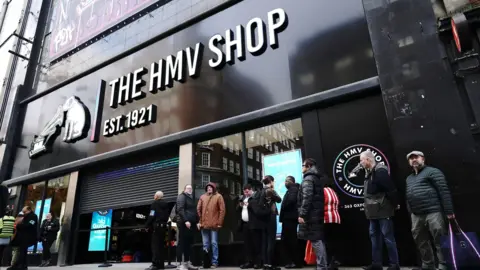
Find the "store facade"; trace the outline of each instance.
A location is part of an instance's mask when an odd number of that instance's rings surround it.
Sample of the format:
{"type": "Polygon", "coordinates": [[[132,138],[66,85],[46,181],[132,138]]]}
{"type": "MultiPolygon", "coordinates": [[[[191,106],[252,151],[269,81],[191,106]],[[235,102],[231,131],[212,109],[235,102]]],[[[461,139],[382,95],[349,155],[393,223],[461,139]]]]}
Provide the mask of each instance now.
{"type": "MultiPolygon", "coordinates": [[[[409,173],[402,158],[408,144],[399,142],[399,131],[392,128],[392,97],[385,97],[383,76],[376,71],[380,64],[373,54],[383,56],[371,32],[376,22],[361,1],[338,2],[306,0],[300,5],[288,0],[272,1],[227,1],[227,2],[129,49],[101,61],[117,43],[136,42],[121,38],[136,32],[138,38],[155,27],[152,21],[161,9],[165,16],[170,1],[159,1],[157,7],[147,5],[116,30],[111,32],[109,42],[101,38],[76,46],[47,37],[50,50],[42,56],[52,63],[50,70],[38,76],[34,95],[23,100],[27,110],[19,144],[27,146],[17,149],[8,185],[18,189],[17,208],[30,204],[41,218],[49,211],[61,220],[62,228],[54,251],[58,251],[58,264],[96,263],[103,259],[102,248],[108,238],[109,260],[122,261],[125,254],[133,255],[135,261],[149,261],[148,235],[142,230],[154,192],[161,189],[171,205],[185,184],[193,184],[197,200],[209,181],[215,182],[226,202],[227,216],[220,234],[220,265],[239,265],[242,261],[241,236],[237,231],[236,201],[245,183],[257,180],[267,174],[275,174],[279,191],[285,175],[293,175],[300,181],[301,159],[312,156],[332,179],[342,202],[343,234],[340,238],[345,247],[340,259],[348,266],[368,264],[370,255],[368,229],[362,206],[362,175],[350,176],[349,172],[357,165],[360,152],[371,149],[379,162],[386,164],[399,189],[404,190],[404,178],[409,173]],[[101,225],[113,226],[111,234],[88,231],[101,225]]],[[[402,206],[394,220],[402,265],[413,265],[416,259],[407,211],[402,206]]],[[[31,254],[41,254],[42,246],[35,245],[31,254]]],[[[429,144],[416,143],[407,147],[424,147],[429,144]]],[[[398,108],[393,113],[405,112],[398,108]]]]}

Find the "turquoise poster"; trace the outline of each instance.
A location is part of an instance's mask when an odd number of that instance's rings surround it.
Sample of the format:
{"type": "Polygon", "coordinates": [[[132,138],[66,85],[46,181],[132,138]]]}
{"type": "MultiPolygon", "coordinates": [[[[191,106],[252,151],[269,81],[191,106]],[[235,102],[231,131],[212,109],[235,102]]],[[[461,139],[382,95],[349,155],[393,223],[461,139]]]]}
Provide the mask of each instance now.
{"type": "MultiPolygon", "coordinates": [[[[107,249],[109,249],[110,231],[109,229],[108,233],[108,237],[106,231],[107,230],[95,230],[90,232],[88,251],[105,251],[105,242],[108,238],[107,249]]],[[[104,211],[97,211],[93,212],[92,217],[91,229],[99,229],[109,227],[111,227],[112,219],[112,209],[104,211]]]]}
{"type": "MultiPolygon", "coordinates": [[[[301,150],[295,150],[291,151],[273,154],[264,156],[263,161],[263,167],[264,175],[270,175],[274,177],[275,181],[275,189],[282,199],[287,191],[285,184],[285,180],[287,176],[293,176],[297,183],[301,183],[303,177],[302,172],[302,159],[301,150]]],[[[277,237],[281,234],[282,229],[282,225],[279,221],[279,216],[277,216],[277,237]]],[[[277,203],[277,207],[280,212],[281,209],[281,203],[277,203]]]]}

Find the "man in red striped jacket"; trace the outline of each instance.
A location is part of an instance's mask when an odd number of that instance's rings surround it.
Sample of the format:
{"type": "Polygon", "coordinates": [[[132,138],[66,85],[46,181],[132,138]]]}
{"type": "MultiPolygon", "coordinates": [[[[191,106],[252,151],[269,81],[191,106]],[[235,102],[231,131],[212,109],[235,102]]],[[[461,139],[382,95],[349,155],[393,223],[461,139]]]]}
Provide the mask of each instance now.
{"type": "Polygon", "coordinates": [[[339,199],[336,193],[332,187],[332,183],[328,183],[324,189],[324,213],[325,233],[326,245],[329,267],[332,270],[337,269],[340,264],[334,257],[339,254],[341,248],[341,244],[338,240],[338,236],[341,235],[340,226],[341,222],[341,218],[338,210],[339,208],[339,199]]]}

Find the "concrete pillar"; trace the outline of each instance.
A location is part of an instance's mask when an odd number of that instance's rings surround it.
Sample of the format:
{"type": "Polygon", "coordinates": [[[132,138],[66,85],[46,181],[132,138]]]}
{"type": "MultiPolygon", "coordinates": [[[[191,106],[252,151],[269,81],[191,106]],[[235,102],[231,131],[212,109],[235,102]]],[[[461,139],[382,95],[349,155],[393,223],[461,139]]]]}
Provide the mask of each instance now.
{"type": "Polygon", "coordinates": [[[179,154],[179,174],[178,189],[178,193],[183,192],[185,185],[189,184],[193,185],[193,178],[194,180],[193,169],[194,163],[193,156],[194,146],[193,142],[188,144],[180,145],[179,154]]]}
{"type": "Polygon", "coordinates": [[[57,265],[65,265],[69,254],[71,242],[69,242],[73,240],[72,229],[73,229],[72,218],[74,213],[75,195],[77,191],[79,176],[78,171],[70,174],[66,202],[65,206],[65,210],[61,227],[61,232],[58,241],[60,241],[59,245],[58,258],[57,265]]]}

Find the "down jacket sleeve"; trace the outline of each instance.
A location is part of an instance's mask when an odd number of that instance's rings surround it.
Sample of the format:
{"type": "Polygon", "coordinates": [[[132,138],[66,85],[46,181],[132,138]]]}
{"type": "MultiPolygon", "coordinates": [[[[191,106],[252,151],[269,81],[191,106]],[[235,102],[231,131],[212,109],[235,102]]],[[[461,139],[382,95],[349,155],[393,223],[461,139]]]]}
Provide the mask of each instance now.
{"type": "Polygon", "coordinates": [[[308,178],[305,178],[301,185],[301,194],[299,191],[299,196],[300,200],[299,209],[298,208],[299,217],[306,218],[308,217],[309,211],[312,203],[313,195],[313,191],[314,185],[312,180],[310,177],[306,177],[308,178]]]}
{"type": "Polygon", "coordinates": [[[451,195],[444,175],[441,171],[437,169],[433,169],[430,174],[429,178],[430,178],[432,184],[436,190],[441,201],[444,210],[446,215],[451,215],[454,213],[451,195]]]}

